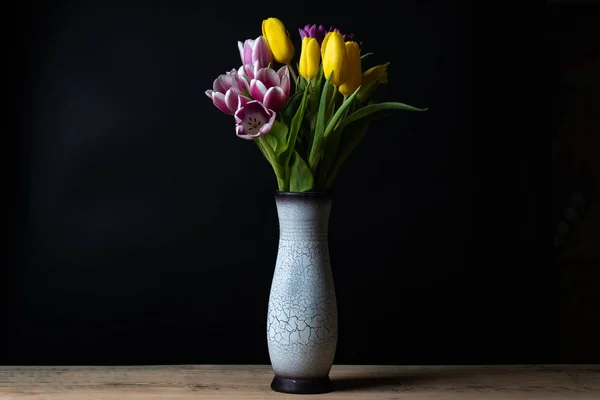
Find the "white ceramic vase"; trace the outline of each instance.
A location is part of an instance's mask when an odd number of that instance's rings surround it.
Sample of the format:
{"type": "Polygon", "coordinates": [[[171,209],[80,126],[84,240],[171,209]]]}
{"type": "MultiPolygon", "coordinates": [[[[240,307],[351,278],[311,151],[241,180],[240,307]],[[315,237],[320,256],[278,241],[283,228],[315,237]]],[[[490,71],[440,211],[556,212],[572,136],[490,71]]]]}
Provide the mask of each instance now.
{"type": "Polygon", "coordinates": [[[337,306],[328,245],[328,227],[331,204],[330,194],[311,192],[304,193],[286,192],[276,192],[275,198],[279,221],[279,245],[268,305],[267,337],[269,354],[275,376],[271,385],[272,390],[287,393],[324,393],[334,390],[329,376],[336,350],[338,327],[337,306]]]}

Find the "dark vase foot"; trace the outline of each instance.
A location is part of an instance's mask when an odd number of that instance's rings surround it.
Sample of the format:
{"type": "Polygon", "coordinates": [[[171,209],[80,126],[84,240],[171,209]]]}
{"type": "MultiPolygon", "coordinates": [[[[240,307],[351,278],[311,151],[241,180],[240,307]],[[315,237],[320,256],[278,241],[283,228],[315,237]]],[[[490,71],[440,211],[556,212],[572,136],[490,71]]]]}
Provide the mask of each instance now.
{"type": "Polygon", "coordinates": [[[283,393],[298,394],[318,394],[332,392],[334,389],[333,385],[329,377],[324,378],[306,379],[300,379],[284,378],[275,376],[271,384],[272,390],[283,393]]]}

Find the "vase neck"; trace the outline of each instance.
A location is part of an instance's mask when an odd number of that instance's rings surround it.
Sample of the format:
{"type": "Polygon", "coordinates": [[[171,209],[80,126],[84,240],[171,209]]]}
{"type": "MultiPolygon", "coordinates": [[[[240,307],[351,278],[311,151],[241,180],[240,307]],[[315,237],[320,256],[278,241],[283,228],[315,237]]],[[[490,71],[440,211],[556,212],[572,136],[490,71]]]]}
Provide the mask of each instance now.
{"type": "Polygon", "coordinates": [[[310,241],[327,239],[329,218],[331,206],[331,198],[324,196],[279,195],[276,195],[276,202],[279,220],[280,232],[280,240],[301,240],[310,241]]]}

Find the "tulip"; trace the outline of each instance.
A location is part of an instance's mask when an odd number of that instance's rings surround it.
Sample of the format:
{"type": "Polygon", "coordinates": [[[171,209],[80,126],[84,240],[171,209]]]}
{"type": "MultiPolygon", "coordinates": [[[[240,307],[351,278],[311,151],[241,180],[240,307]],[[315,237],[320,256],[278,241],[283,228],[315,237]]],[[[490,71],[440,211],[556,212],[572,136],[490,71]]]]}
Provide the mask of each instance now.
{"type": "MultiPolygon", "coordinates": [[[[347,41],[351,41],[353,39],[354,35],[355,34],[344,34],[342,35],[345,42],[347,41]]],[[[340,32],[339,29],[332,27],[329,30],[329,32],[340,32]]]]}
{"type": "Polygon", "coordinates": [[[345,49],[347,58],[347,62],[344,64],[343,73],[343,83],[339,87],[339,91],[345,96],[351,95],[361,84],[362,76],[361,66],[360,49],[358,43],[351,41],[345,42],[345,49]]]}
{"type": "Polygon", "coordinates": [[[320,63],[320,50],[319,45],[317,39],[306,36],[302,41],[302,47],[299,65],[299,74],[305,78],[308,79],[314,78],[317,75],[320,63]]]}
{"type": "Polygon", "coordinates": [[[331,83],[337,86],[341,85],[343,82],[343,74],[344,66],[347,62],[347,58],[345,44],[342,35],[338,32],[333,31],[328,33],[323,41],[321,48],[321,57],[322,59],[324,76],[328,77],[332,72],[331,83]]]}
{"type": "Polygon", "coordinates": [[[260,68],[268,67],[273,58],[272,53],[266,41],[263,36],[259,36],[256,40],[249,39],[244,41],[245,42],[238,41],[238,47],[243,65],[242,66],[245,73],[251,78],[253,78],[253,72],[255,68],[255,63],[260,68]]]}
{"type": "Polygon", "coordinates": [[[302,41],[306,37],[312,38],[316,39],[319,45],[321,45],[324,38],[328,31],[327,32],[326,28],[322,25],[317,26],[316,24],[311,25],[309,24],[304,27],[305,28],[300,28],[299,31],[302,41]]]}
{"type": "Polygon", "coordinates": [[[255,76],[250,82],[250,93],[253,98],[264,104],[266,108],[273,110],[277,112],[283,109],[287,102],[290,92],[290,80],[288,67],[284,66],[277,71],[271,68],[263,68],[256,71],[255,76]]]}
{"type": "Polygon", "coordinates": [[[274,111],[267,108],[257,100],[252,100],[240,107],[236,112],[234,116],[236,124],[235,130],[238,137],[249,140],[255,139],[268,133],[274,124],[276,114],[274,111]]]}
{"type": "Polygon", "coordinates": [[[362,80],[361,87],[357,95],[357,99],[361,102],[363,102],[369,97],[372,92],[379,84],[387,82],[387,64],[375,66],[365,71],[362,75],[362,80]]]}
{"type": "Polygon", "coordinates": [[[296,53],[293,44],[288,35],[284,25],[278,18],[269,18],[262,21],[262,34],[266,41],[273,55],[273,58],[278,62],[284,64],[289,64],[296,53]]]}
{"type": "Polygon", "coordinates": [[[244,95],[244,91],[249,92],[249,83],[245,79],[238,75],[237,71],[234,69],[229,72],[220,75],[213,81],[213,90],[208,90],[204,93],[212,100],[214,105],[226,114],[233,115],[240,106],[242,106],[251,100],[251,99],[244,95]]]}

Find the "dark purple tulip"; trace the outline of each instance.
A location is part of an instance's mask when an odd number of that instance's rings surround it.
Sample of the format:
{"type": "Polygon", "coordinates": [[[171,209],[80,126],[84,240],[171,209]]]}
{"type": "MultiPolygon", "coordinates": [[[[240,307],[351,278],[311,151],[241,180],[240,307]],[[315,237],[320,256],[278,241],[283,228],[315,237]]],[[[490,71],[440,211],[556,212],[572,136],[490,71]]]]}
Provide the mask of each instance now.
{"type": "Polygon", "coordinates": [[[305,28],[300,28],[299,31],[302,40],[305,37],[315,38],[320,46],[327,33],[326,28],[322,25],[317,26],[316,24],[311,25],[309,24],[304,27],[305,28]]]}
{"type": "MultiPolygon", "coordinates": [[[[342,34],[344,41],[352,41],[354,36],[354,34],[342,34]]],[[[329,30],[329,32],[338,32],[342,33],[337,28],[331,27],[329,30]]]]}

